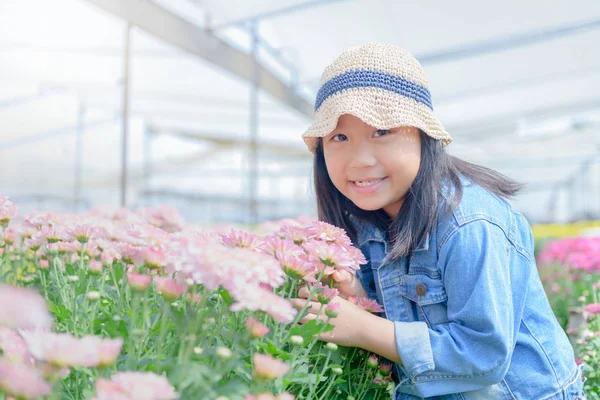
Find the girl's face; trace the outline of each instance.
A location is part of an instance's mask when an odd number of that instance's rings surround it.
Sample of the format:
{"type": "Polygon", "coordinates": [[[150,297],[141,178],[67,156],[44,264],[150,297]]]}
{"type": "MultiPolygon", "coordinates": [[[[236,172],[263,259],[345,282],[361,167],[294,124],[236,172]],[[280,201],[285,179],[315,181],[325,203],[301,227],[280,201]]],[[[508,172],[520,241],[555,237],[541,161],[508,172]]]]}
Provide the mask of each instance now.
{"type": "Polygon", "coordinates": [[[338,123],[333,132],[323,138],[323,148],[325,161],[329,175],[336,188],[359,208],[370,211],[382,209],[392,218],[396,216],[419,170],[420,165],[421,147],[419,129],[412,127],[403,127],[386,130],[378,130],[352,115],[344,114],[339,118],[338,123]]]}

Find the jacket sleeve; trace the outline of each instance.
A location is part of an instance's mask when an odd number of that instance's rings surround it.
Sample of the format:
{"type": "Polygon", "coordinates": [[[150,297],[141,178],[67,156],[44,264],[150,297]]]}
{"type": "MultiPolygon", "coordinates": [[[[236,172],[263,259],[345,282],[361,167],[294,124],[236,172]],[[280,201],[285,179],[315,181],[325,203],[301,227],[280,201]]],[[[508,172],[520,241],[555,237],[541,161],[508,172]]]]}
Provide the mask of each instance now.
{"type": "Polygon", "coordinates": [[[513,309],[513,288],[510,276],[510,242],[501,228],[486,220],[476,220],[457,228],[442,246],[438,259],[438,266],[442,272],[447,296],[447,310],[449,322],[428,328],[424,322],[394,322],[397,350],[403,363],[401,367],[408,378],[397,387],[423,397],[476,390],[496,384],[503,379],[508,369],[516,337],[515,326],[523,310],[513,309]]]}

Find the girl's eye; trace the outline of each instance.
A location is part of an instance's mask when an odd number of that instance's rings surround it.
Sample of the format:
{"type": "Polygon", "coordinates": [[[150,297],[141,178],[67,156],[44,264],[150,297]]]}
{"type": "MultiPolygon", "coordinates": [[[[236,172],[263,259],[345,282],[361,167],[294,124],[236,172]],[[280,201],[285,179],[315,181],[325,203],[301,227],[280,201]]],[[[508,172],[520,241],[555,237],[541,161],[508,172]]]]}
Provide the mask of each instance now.
{"type": "Polygon", "coordinates": [[[333,141],[338,142],[347,140],[347,136],[343,134],[336,134],[330,139],[333,141]]]}
{"type": "Polygon", "coordinates": [[[376,130],[373,135],[376,136],[384,136],[390,133],[390,131],[388,130],[382,129],[378,129],[380,130],[376,130]]]}

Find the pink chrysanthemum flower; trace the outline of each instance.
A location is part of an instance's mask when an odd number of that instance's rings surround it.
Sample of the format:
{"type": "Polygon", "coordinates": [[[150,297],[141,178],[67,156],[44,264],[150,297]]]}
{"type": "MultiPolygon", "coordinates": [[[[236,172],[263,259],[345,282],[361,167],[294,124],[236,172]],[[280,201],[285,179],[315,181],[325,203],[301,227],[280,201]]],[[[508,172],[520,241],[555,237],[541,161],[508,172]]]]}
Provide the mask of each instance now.
{"type": "Polygon", "coordinates": [[[289,371],[290,367],[286,363],[271,356],[255,353],[253,356],[254,369],[254,373],[258,378],[269,380],[278,378],[284,376],[289,371]]]}
{"type": "Polygon", "coordinates": [[[305,258],[299,256],[285,253],[287,254],[281,254],[278,259],[284,271],[290,278],[295,279],[302,279],[308,275],[312,274],[316,272],[316,268],[310,263],[305,260],[305,258]]]}
{"type": "Polygon", "coordinates": [[[339,291],[337,289],[328,287],[329,286],[323,285],[320,281],[318,284],[317,300],[322,304],[327,304],[334,298],[339,295],[339,291]]]}
{"type": "Polygon", "coordinates": [[[246,326],[250,334],[253,338],[261,338],[265,336],[270,330],[269,328],[257,321],[254,317],[251,316],[247,318],[246,326]]]}
{"type": "Polygon", "coordinates": [[[592,303],[584,306],[584,311],[590,314],[591,314],[592,317],[596,315],[596,314],[600,314],[600,303],[592,303]]]}
{"type": "Polygon", "coordinates": [[[85,336],[80,339],[66,333],[59,333],[36,331],[25,331],[21,330],[20,333],[25,340],[29,350],[34,357],[41,361],[45,361],[58,367],[96,367],[110,360],[120,340],[102,339],[95,336],[85,336]]]}
{"type": "Polygon", "coordinates": [[[103,270],[103,264],[101,261],[95,260],[90,260],[89,263],[88,267],[91,272],[101,273],[103,270]]]}
{"type": "Polygon", "coordinates": [[[131,272],[127,274],[127,279],[130,286],[134,291],[138,291],[142,292],[146,290],[149,286],[152,280],[152,276],[141,274],[135,272],[131,272]]]}
{"type": "Polygon", "coordinates": [[[0,392],[4,392],[15,397],[23,399],[35,399],[46,396],[51,393],[52,389],[51,385],[43,379],[39,372],[34,367],[24,364],[12,364],[1,358],[0,359],[0,392]]]}
{"type": "Polygon", "coordinates": [[[121,259],[124,263],[139,266],[143,265],[143,254],[140,248],[132,246],[131,244],[120,242],[116,244],[116,248],[117,252],[121,255],[121,259]]]}
{"type": "Polygon", "coordinates": [[[372,354],[368,357],[367,361],[367,365],[370,367],[375,368],[377,367],[379,363],[379,359],[377,355],[376,354],[372,354]]]}
{"type": "Polygon", "coordinates": [[[237,247],[246,248],[254,250],[260,249],[263,243],[256,235],[242,230],[231,229],[230,233],[222,235],[222,240],[224,245],[228,247],[237,247]]]}
{"type": "Polygon", "coordinates": [[[281,228],[279,232],[279,236],[283,238],[292,240],[296,245],[300,245],[308,241],[310,233],[308,232],[306,228],[290,225],[286,225],[281,228]]]}
{"type": "Polygon", "coordinates": [[[121,259],[121,256],[114,246],[110,246],[112,247],[105,248],[102,252],[100,256],[101,259],[103,263],[109,264],[109,265],[121,259]]]}
{"type": "Polygon", "coordinates": [[[379,366],[379,369],[382,374],[386,375],[390,373],[392,369],[392,364],[387,362],[381,362],[379,366]]]}
{"type": "Polygon", "coordinates": [[[128,237],[125,238],[130,244],[138,246],[152,247],[159,250],[165,250],[168,246],[171,238],[168,232],[149,224],[134,224],[127,230],[128,237]]]}
{"type": "Polygon", "coordinates": [[[165,377],[149,372],[119,372],[112,376],[110,381],[102,378],[98,379],[96,390],[95,400],[174,400],[180,397],[173,387],[165,377]]]}
{"type": "Polygon", "coordinates": [[[297,245],[290,239],[283,239],[279,237],[275,236],[271,236],[264,239],[261,249],[266,253],[276,257],[278,259],[285,255],[295,256],[300,255],[305,253],[303,249],[297,245]]]}
{"type": "Polygon", "coordinates": [[[24,221],[26,225],[33,227],[37,229],[42,229],[42,227],[49,225],[57,225],[60,221],[56,213],[48,212],[31,212],[24,216],[24,221]]]}
{"type": "Polygon", "coordinates": [[[384,312],[384,310],[381,305],[378,304],[377,301],[367,298],[362,297],[357,299],[356,304],[358,307],[362,309],[371,313],[379,313],[384,312]]]}
{"type": "Polygon", "coordinates": [[[307,229],[313,238],[324,241],[329,242],[334,242],[342,246],[347,247],[353,246],[344,229],[340,228],[328,223],[321,221],[317,221],[314,225],[307,229]]]}
{"type": "MultiPolygon", "coordinates": [[[[257,252],[248,249],[236,248],[228,251],[231,255],[230,262],[238,263],[242,262],[248,272],[247,278],[251,281],[258,283],[265,283],[272,287],[279,287],[285,282],[285,274],[280,264],[276,259],[261,252],[257,252]]],[[[238,264],[237,269],[240,269],[238,264]]],[[[243,271],[238,271],[239,273],[243,271]]]]}
{"type": "Polygon", "coordinates": [[[67,240],[73,241],[77,241],[83,244],[88,242],[90,238],[96,235],[96,228],[88,224],[80,223],[71,223],[68,227],[66,231],[67,240]]]}
{"type": "Polygon", "coordinates": [[[0,194],[0,226],[6,228],[12,219],[16,216],[17,212],[17,206],[11,202],[8,198],[0,194]]]}
{"type": "Polygon", "coordinates": [[[103,378],[98,378],[96,382],[96,393],[92,400],[133,400],[122,389],[119,385],[107,379],[103,378]]]}
{"type": "Polygon", "coordinates": [[[57,252],[62,255],[70,253],[79,253],[81,248],[81,244],[76,241],[70,242],[66,242],[62,241],[64,242],[49,243],[47,248],[57,252]]]}
{"type": "Polygon", "coordinates": [[[1,359],[5,360],[12,363],[24,364],[29,362],[31,358],[31,355],[28,350],[26,343],[22,337],[14,331],[8,328],[0,327],[0,351],[2,355],[1,359]]]}
{"type": "Polygon", "coordinates": [[[325,311],[326,315],[330,318],[335,318],[339,315],[340,307],[340,303],[334,302],[328,302],[326,306],[325,311]]]}
{"type": "Polygon", "coordinates": [[[234,297],[237,301],[230,307],[231,311],[249,310],[254,311],[264,311],[280,323],[290,323],[296,315],[297,311],[289,301],[269,291],[260,288],[245,286],[239,286],[235,292],[229,291],[235,293],[234,297]]]}
{"type": "MultiPolygon", "coordinates": [[[[359,268],[359,264],[355,258],[358,253],[354,252],[350,252],[336,243],[329,243],[321,241],[313,240],[303,244],[304,249],[308,252],[308,254],[316,260],[321,262],[326,267],[346,269],[352,271],[359,268]]],[[[334,272],[331,270],[330,274],[334,272]]]]}
{"type": "Polygon", "coordinates": [[[175,281],[168,277],[155,276],[154,281],[157,291],[166,299],[170,301],[174,300],[181,296],[188,288],[188,286],[184,284],[175,281]]]}
{"type": "Polygon", "coordinates": [[[3,236],[4,240],[4,242],[8,245],[12,245],[17,240],[18,236],[18,235],[17,231],[11,228],[7,228],[9,229],[6,229],[3,236]]]}
{"type": "Polygon", "coordinates": [[[144,260],[144,264],[147,268],[154,269],[160,269],[166,264],[168,260],[167,255],[163,251],[153,248],[146,248],[142,250],[142,255],[144,260]]]}
{"type": "Polygon", "coordinates": [[[41,247],[46,241],[44,237],[40,234],[35,234],[34,236],[25,239],[23,245],[24,243],[24,248],[25,250],[29,249],[33,251],[36,251],[41,248],[41,247]]]}
{"type": "Polygon", "coordinates": [[[51,225],[47,225],[42,228],[41,233],[47,242],[48,243],[55,243],[63,241],[66,237],[63,229],[57,226],[51,225]]]}
{"type": "Polygon", "coordinates": [[[40,294],[30,289],[21,288],[0,284],[0,326],[3,326],[14,329],[20,328],[27,329],[42,329],[49,330],[52,325],[52,318],[48,310],[44,299],[40,294]]]}
{"type": "Polygon", "coordinates": [[[97,337],[92,337],[88,340],[94,341],[96,346],[99,360],[99,366],[104,367],[114,364],[120,353],[122,349],[123,343],[123,338],[109,339],[105,339],[97,337]]]}

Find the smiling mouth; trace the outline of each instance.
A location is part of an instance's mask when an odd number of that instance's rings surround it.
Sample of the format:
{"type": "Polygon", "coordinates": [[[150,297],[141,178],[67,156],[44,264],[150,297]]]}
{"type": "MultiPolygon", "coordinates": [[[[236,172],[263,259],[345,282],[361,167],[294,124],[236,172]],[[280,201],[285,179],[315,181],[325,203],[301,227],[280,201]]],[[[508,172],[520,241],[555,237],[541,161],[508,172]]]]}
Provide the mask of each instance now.
{"type": "Polygon", "coordinates": [[[367,187],[375,185],[384,180],[386,178],[382,178],[378,179],[370,180],[354,181],[350,181],[350,182],[359,187],[367,187]]]}

